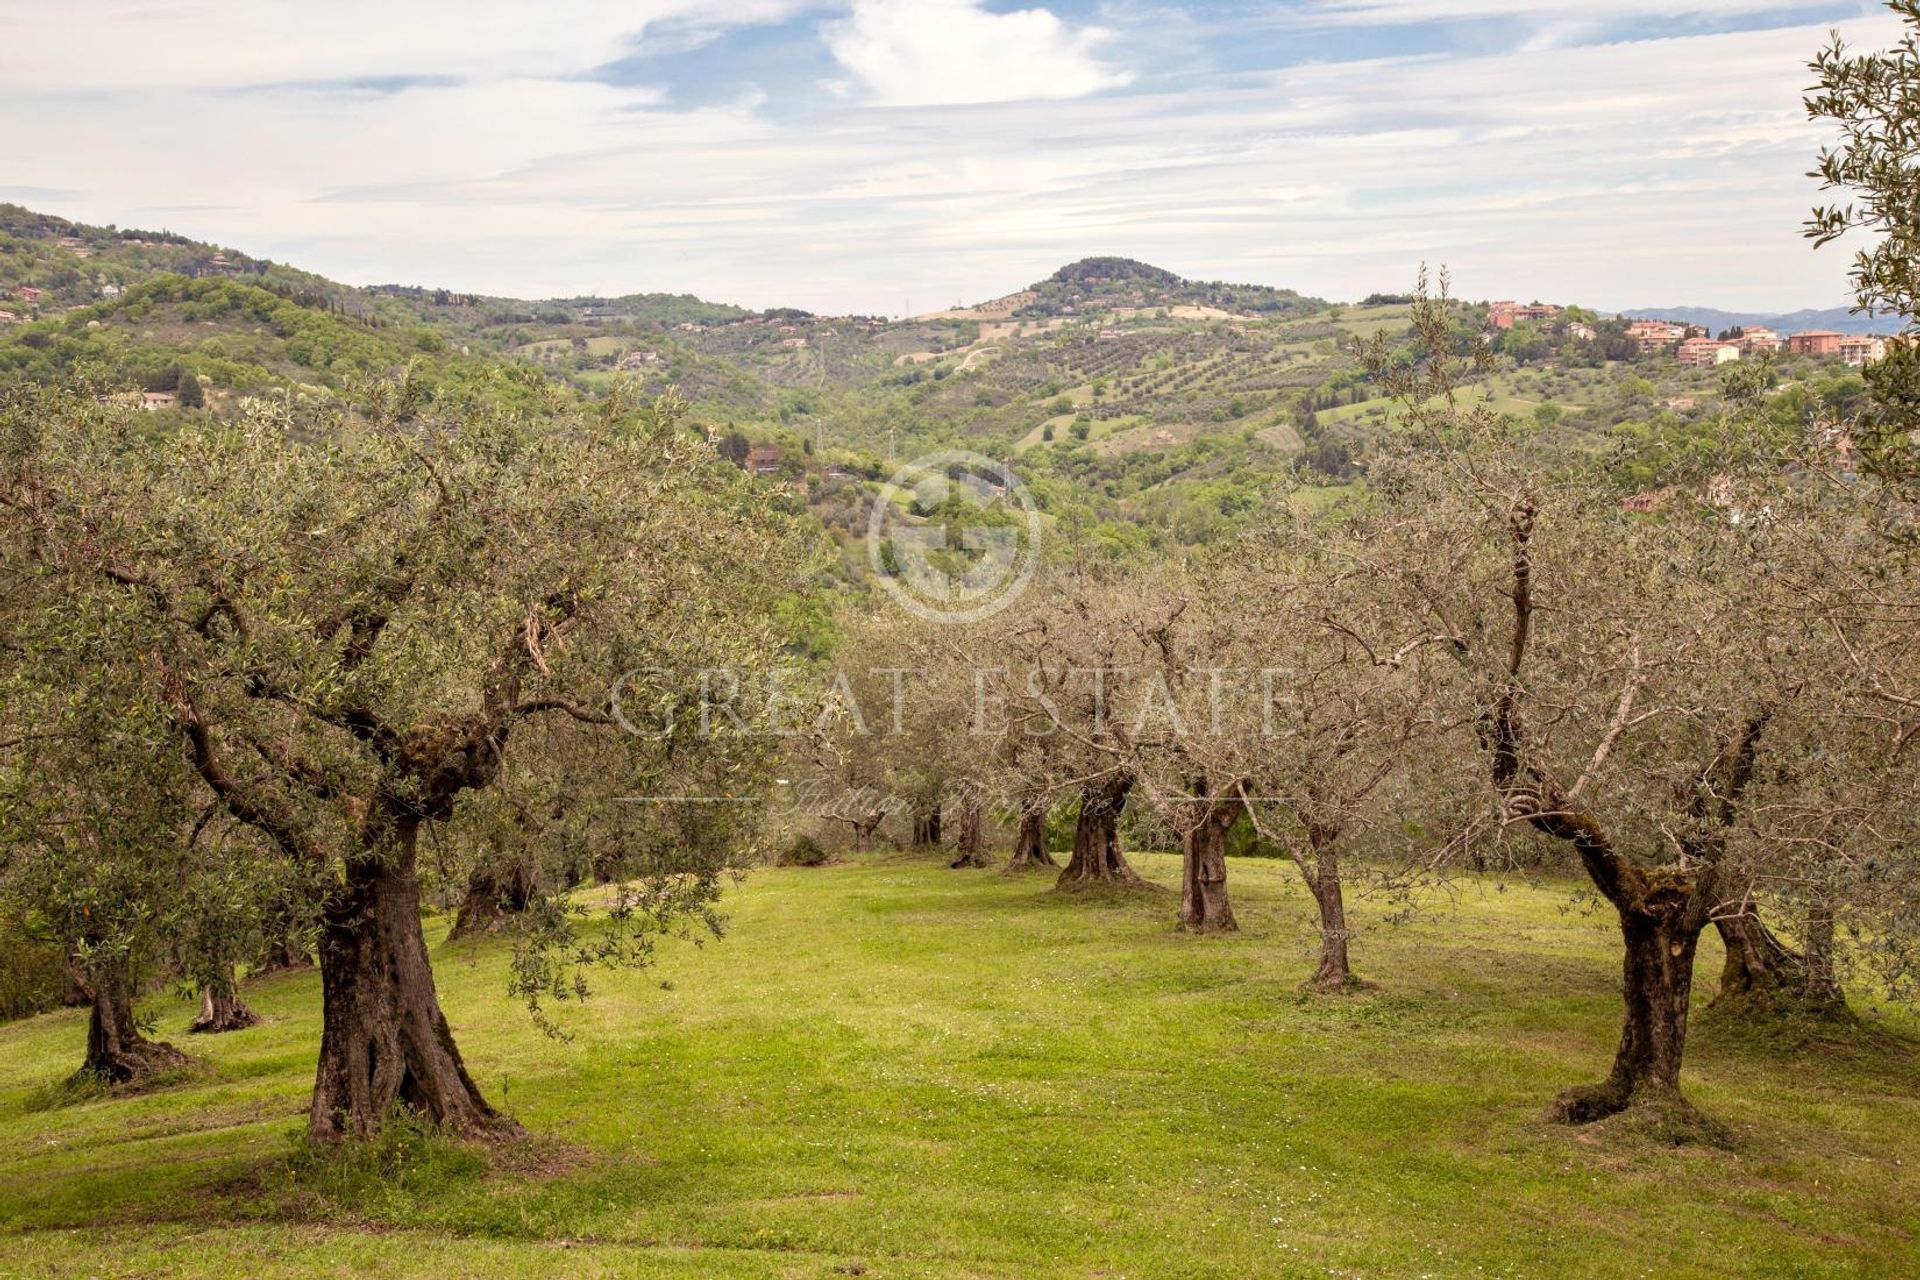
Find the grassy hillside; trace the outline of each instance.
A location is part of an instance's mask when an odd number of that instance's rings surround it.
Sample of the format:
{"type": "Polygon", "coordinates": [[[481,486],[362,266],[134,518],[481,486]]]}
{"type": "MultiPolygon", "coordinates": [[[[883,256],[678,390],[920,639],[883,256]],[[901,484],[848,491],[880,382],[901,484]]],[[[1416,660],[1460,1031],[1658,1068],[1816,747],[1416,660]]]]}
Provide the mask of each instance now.
{"type": "MultiPolygon", "coordinates": [[[[1246,520],[1280,482],[1304,481],[1312,501],[1363,476],[1371,443],[1392,427],[1396,408],[1364,373],[1357,344],[1377,339],[1404,348],[1410,315],[1402,298],[1345,308],[1279,288],[1192,281],[1128,258],[1084,258],[1026,289],[988,302],[900,322],[781,309],[755,313],[676,294],[524,301],[397,285],[360,289],[178,236],[84,226],[0,205],[0,381],[87,376],[113,387],[166,391],[181,369],[203,382],[214,413],[233,412],[245,395],[331,390],[411,364],[433,394],[523,396],[528,377],[598,398],[623,383],[654,393],[678,387],[702,427],[782,447],[782,474],[830,525],[846,513],[829,468],[872,474],[931,450],[963,449],[1011,462],[1062,527],[1111,549],[1209,541],[1246,520]]],[[[1576,340],[1563,318],[1498,337],[1502,352],[1467,394],[1539,426],[1555,449],[1623,455],[1621,493],[1659,486],[1674,455],[1722,409],[1719,372],[1681,367],[1668,352],[1639,356],[1631,342],[1576,340]]],[[[1784,360],[1779,377],[1821,403],[1815,416],[1845,417],[1865,391],[1857,375],[1826,360],[1784,360]]],[[[1479,334],[1485,311],[1463,306],[1456,327],[1463,346],[1479,334]]]]}
{"type": "MultiPolygon", "coordinates": [[[[71,310],[13,331],[0,345],[0,381],[82,382],[108,394],[138,388],[171,392],[186,378],[200,382],[209,412],[234,412],[240,398],[288,391],[296,394],[342,392],[357,381],[390,376],[409,368],[427,394],[457,402],[477,398],[533,403],[529,384],[539,377],[451,346],[437,330],[422,326],[399,326],[339,312],[322,295],[284,293],[255,281],[161,275],[112,299],[71,310]]],[[[182,411],[168,408],[162,418],[182,411]]]]}
{"type": "MultiPolygon", "coordinates": [[[[1656,1147],[1609,1129],[1568,1132],[1539,1118],[1555,1089],[1600,1075],[1619,1029],[1618,946],[1605,916],[1570,908],[1567,888],[1479,882],[1401,925],[1363,903],[1356,960],[1380,989],[1348,1000],[1298,995],[1312,952],[1311,907],[1289,866],[1236,860],[1230,873],[1243,934],[1204,941],[1173,932],[1171,895],[1079,902],[1050,893],[1048,878],[948,871],[930,860],[890,858],[823,869],[760,871],[730,897],[731,936],[707,947],[667,946],[656,970],[606,979],[591,1005],[567,1013],[570,1044],[544,1039],[503,995],[507,949],[499,942],[437,948],[441,994],[478,1080],[537,1136],[489,1157],[416,1140],[384,1148],[387,1181],[296,1156],[319,1029],[316,977],[278,975],[247,992],[267,1024],[207,1041],[183,1035],[190,1008],[166,996],[150,1002],[161,1032],[204,1058],[199,1073],[153,1095],[54,1104],[53,1088],[78,1060],[85,1022],[71,1011],[0,1027],[0,1273],[5,1275],[923,1277],[1543,1276],[1908,1276],[1920,1269],[1920,1068],[1915,1042],[1876,1031],[1798,1053],[1740,1042],[1702,1014],[1687,1074],[1692,1097],[1738,1135],[1733,1150],[1656,1147]]],[[[1176,859],[1148,856],[1143,869],[1162,886],[1174,883],[1176,859]]],[[[1699,963],[1708,994],[1719,956],[1711,944],[1699,963]]]]}

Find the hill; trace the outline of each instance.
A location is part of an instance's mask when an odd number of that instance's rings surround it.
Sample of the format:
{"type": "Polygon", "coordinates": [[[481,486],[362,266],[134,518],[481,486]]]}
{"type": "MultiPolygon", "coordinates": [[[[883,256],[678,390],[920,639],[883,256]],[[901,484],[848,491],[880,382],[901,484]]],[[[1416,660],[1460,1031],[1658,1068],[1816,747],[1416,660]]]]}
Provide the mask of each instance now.
{"type": "Polygon", "coordinates": [[[1231,314],[1271,316],[1301,315],[1325,308],[1325,301],[1266,286],[1190,281],[1162,268],[1120,257],[1091,257],[1071,263],[1031,286],[1015,314],[1026,317],[1047,317],[1078,314],[1099,309],[1193,308],[1231,314]]]}
{"type": "Polygon", "coordinates": [[[1885,314],[1871,315],[1856,314],[1850,308],[1807,309],[1786,313],[1736,312],[1697,306],[1681,306],[1664,308],[1641,308],[1622,313],[1634,319],[1664,319],[1705,328],[1717,334],[1735,327],[1769,327],[1783,334],[1811,330],[1826,330],[1849,334],[1887,334],[1899,330],[1900,319],[1885,314]]]}
{"type": "MultiPolygon", "coordinates": [[[[848,543],[847,574],[858,575],[858,514],[887,459],[954,447],[1012,460],[1051,514],[1110,549],[1209,540],[1250,517],[1278,481],[1304,487],[1296,500],[1316,502],[1337,494],[1364,471],[1369,442],[1390,425],[1396,406],[1364,375],[1356,347],[1376,337],[1403,346],[1409,330],[1406,300],[1385,295],[1345,307],[1276,287],[1191,281],[1163,268],[1117,256],[1079,259],[1012,295],[907,321],[821,316],[789,307],[758,312],[666,293],[523,300],[396,284],[363,289],[177,235],[91,227],[0,205],[0,381],[85,376],[107,387],[167,392],[183,370],[203,385],[217,413],[264,392],[326,393],[409,365],[432,394],[534,396],[535,385],[595,398],[624,383],[651,394],[676,386],[705,430],[776,450],[779,472],[848,543]]],[[[1617,323],[1574,309],[1491,336],[1497,359],[1471,393],[1542,428],[1561,449],[1595,450],[1640,442],[1657,458],[1717,410],[1720,374],[1679,364],[1670,351],[1641,352],[1617,323]]],[[[1843,410],[1864,391],[1857,376],[1827,360],[1782,360],[1779,377],[1843,410]]],[[[1456,324],[1463,345],[1485,329],[1485,310],[1461,305],[1456,324]]],[[[1658,467],[1623,466],[1622,487],[1646,487],[1658,467]]],[[[1717,331],[1754,316],[1692,310],[1717,331]]]]}
{"type": "Polygon", "coordinates": [[[538,300],[503,298],[448,289],[394,284],[359,288],[272,261],[170,232],[93,226],[0,203],[0,337],[11,327],[89,307],[113,304],[132,289],[165,276],[254,284],[309,308],[384,327],[425,327],[440,330],[446,342],[501,353],[562,327],[655,333],[682,324],[719,324],[750,314],[743,309],[684,295],[654,294],[538,300]]]}
{"type": "Polygon", "coordinates": [[[411,366],[420,385],[432,394],[520,395],[500,365],[453,346],[433,326],[393,324],[376,315],[344,312],[329,293],[299,290],[268,275],[194,277],[162,272],[116,292],[114,296],[11,328],[0,341],[0,380],[85,381],[108,393],[131,387],[158,393],[174,393],[183,377],[196,380],[216,411],[237,397],[280,391],[322,392],[342,390],[354,379],[387,375],[411,366]]]}

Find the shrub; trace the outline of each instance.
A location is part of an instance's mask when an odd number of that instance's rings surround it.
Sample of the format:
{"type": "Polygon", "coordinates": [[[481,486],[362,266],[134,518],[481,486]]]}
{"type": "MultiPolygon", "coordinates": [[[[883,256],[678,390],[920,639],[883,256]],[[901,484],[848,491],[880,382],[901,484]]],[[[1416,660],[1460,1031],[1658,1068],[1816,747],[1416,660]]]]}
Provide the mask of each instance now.
{"type": "Polygon", "coordinates": [[[59,1006],[65,987],[65,977],[59,951],[51,944],[20,936],[12,926],[0,927],[0,1020],[11,1020],[47,1011],[59,1006]]]}
{"type": "Polygon", "coordinates": [[[794,837],[778,854],[776,864],[782,866],[821,866],[827,864],[830,859],[824,848],[811,835],[801,834],[794,837]]]}

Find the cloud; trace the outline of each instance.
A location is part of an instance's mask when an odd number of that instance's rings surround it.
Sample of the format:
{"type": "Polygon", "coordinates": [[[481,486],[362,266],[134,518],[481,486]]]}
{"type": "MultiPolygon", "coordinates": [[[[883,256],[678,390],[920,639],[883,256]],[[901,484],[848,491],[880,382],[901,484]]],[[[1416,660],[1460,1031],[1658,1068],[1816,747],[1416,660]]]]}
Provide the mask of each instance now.
{"type": "Polygon", "coordinates": [[[1043,7],[999,14],[987,11],[975,0],[855,0],[851,18],[828,26],[827,43],[837,61],[864,87],[874,104],[889,106],[930,106],[1077,98],[1130,83],[1132,74],[1106,66],[1095,56],[1098,48],[1112,39],[1112,33],[1096,26],[1073,29],[1043,7]]]}
{"type": "Polygon", "coordinates": [[[545,0],[535,8],[520,0],[297,0],[66,0],[56,4],[8,4],[5,41],[0,41],[0,92],[62,91],[86,83],[107,83],[124,89],[232,87],[253,84],[428,77],[564,76],[583,73],[608,60],[648,27],[663,27],[662,40],[685,38],[676,28],[705,24],[735,26],[775,20],[805,8],[805,0],[545,0]]]}
{"type": "Polygon", "coordinates": [[[1333,24],[1400,26],[1422,23],[1510,18],[1544,21],[1559,24],[1585,19],[1614,21],[1653,18],[1730,18],[1807,9],[1810,0],[1609,0],[1605,5],[1571,13],[1567,0],[1309,0],[1300,13],[1307,19],[1333,24]]]}
{"type": "MultiPolygon", "coordinates": [[[[1760,311],[1834,303],[1845,295],[1845,254],[1810,252],[1797,231],[1816,194],[1804,174],[1823,138],[1798,103],[1806,58],[1825,43],[1827,23],[1626,43],[1583,42],[1498,52],[1300,63],[1298,49],[1249,50],[1233,76],[1160,75],[1145,61],[1130,93],[1106,93],[1105,45],[1072,24],[937,0],[915,7],[959,18],[969,37],[935,21],[863,71],[845,59],[844,100],[806,81],[700,104],[580,74],[631,53],[675,21],[725,29],[720,3],[551,0],[536,23],[516,1],[517,31],[490,23],[505,0],[421,0],[337,43],[312,17],[282,17],[280,39],[304,48],[259,50],[258,0],[174,0],[179,24],[149,23],[138,59],[62,53],[50,13],[158,8],[157,4],[74,2],[22,10],[32,39],[0,44],[0,117],[8,182],[49,193],[32,201],[71,218],[178,230],[361,283],[408,281],[532,297],[667,289],[755,305],[888,312],[1003,294],[1087,253],[1125,253],[1193,275],[1268,282],[1340,298],[1407,286],[1421,260],[1449,264],[1463,294],[1624,305],[1692,301],[1760,311]],[[932,60],[923,89],[985,61],[974,23],[984,21],[1012,76],[962,112],[925,107],[954,93],[888,93],[885,77],[932,60]],[[1081,93],[1035,106],[1022,79],[1060,48],[1079,49],[1081,93]],[[481,27],[435,45],[428,32],[472,12],[481,27]],[[270,80],[309,86],[231,93],[270,80]]],[[[860,13],[823,29],[802,5],[764,5],[825,58],[821,40],[852,38],[860,13]]],[[[1898,20],[1882,14],[1840,24],[1850,42],[1874,48],[1898,38],[1898,20]]],[[[1153,48],[1152,33],[1128,22],[1129,49],[1153,48]]],[[[727,56],[725,34],[700,55],[727,56]]]]}

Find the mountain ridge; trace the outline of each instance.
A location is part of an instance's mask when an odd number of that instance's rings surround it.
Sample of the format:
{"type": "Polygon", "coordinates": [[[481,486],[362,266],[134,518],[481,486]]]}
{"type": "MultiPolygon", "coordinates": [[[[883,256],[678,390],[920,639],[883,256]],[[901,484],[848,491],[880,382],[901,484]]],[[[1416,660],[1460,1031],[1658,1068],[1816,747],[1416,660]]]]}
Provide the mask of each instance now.
{"type": "Polygon", "coordinates": [[[1822,309],[1803,309],[1786,313],[1740,312],[1700,306],[1674,306],[1630,309],[1619,313],[1630,319],[1660,319],[1701,326],[1719,332],[1734,327],[1768,327],[1783,333],[1823,329],[1849,334],[1891,334],[1901,327],[1900,317],[1884,313],[1873,315],[1857,314],[1846,306],[1822,309]]]}

